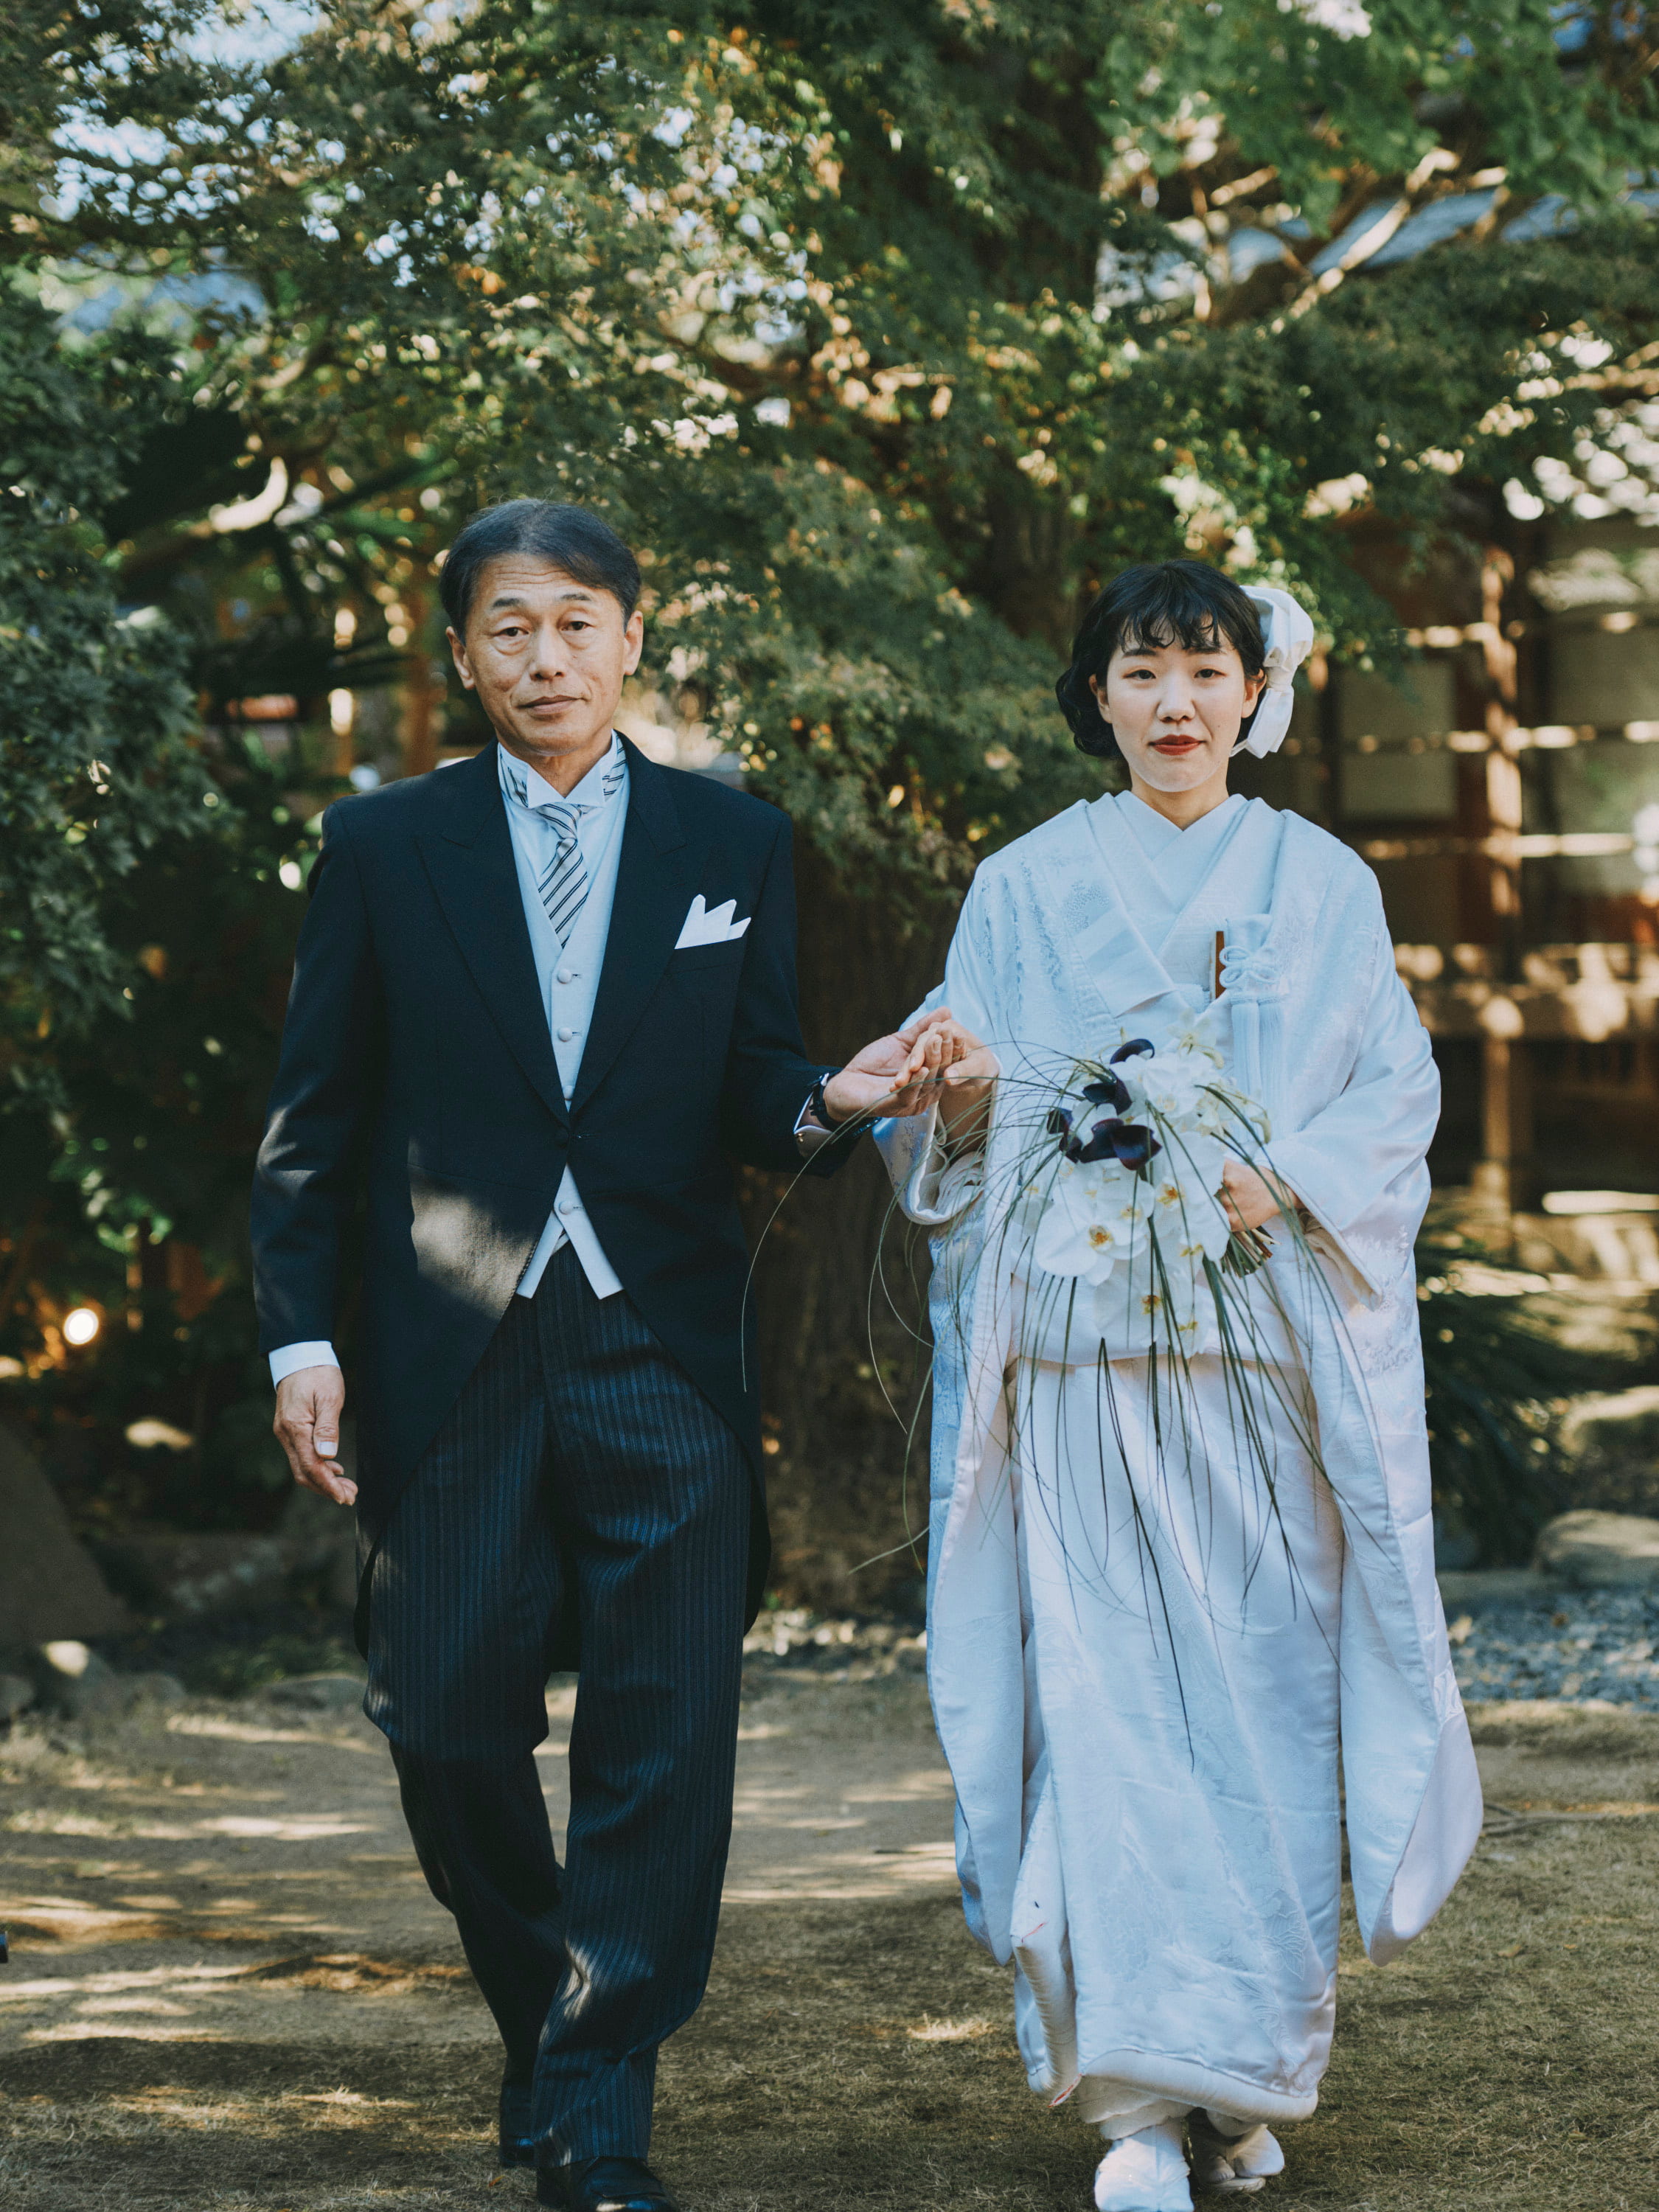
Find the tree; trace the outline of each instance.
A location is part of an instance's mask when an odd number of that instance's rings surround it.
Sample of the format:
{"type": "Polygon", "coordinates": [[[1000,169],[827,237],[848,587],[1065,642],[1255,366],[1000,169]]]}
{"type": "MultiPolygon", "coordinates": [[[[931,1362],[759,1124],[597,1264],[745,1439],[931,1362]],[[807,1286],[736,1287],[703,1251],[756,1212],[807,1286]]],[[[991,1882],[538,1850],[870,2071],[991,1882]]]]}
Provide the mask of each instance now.
{"type": "MultiPolygon", "coordinates": [[[[1633,410],[1648,403],[1656,297],[1630,181],[1659,161],[1651,20],[1626,5],[1261,0],[946,0],[901,10],[861,0],[437,8],[332,0],[315,32],[270,63],[237,62],[192,7],[159,4],[85,22],[61,8],[26,10],[1,173],[15,284],[130,288],[127,323],[158,344],[127,508],[106,501],[102,557],[216,700],[290,690],[310,720],[312,797],[341,765],[320,725],[324,696],[404,655],[416,765],[466,709],[434,690],[434,562],[461,511],[526,486],[603,505],[647,561],[652,678],[680,716],[722,740],[801,831],[808,1029],[830,1052],[894,1019],[937,972],[939,940],[975,855],[1091,786],[1048,696],[1079,605],[1118,562],[1193,547],[1309,597],[1335,652],[1367,659],[1392,650],[1393,618],[1349,557],[1353,515],[1379,517],[1408,559],[1501,538],[1534,460],[1585,447],[1647,495],[1633,410]],[[1417,225],[1445,232],[1432,251],[1384,266],[1417,225]]],[[[785,1541],[805,1581],[833,1493],[847,1560],[896,1542],[892,1433],[883,1395],[908,1358],[896,1321],[864,1343],[864,1270],[884,1204],[869,1163],[835,1191],[792,1195],[762,1261],[779,1398],[775,1440],[785,1541]]],[[[223,798],[244,823],[277,803],[245,755],[223,798]]],[[[313,798],[289,806],[296,857],[313,798]]]]}

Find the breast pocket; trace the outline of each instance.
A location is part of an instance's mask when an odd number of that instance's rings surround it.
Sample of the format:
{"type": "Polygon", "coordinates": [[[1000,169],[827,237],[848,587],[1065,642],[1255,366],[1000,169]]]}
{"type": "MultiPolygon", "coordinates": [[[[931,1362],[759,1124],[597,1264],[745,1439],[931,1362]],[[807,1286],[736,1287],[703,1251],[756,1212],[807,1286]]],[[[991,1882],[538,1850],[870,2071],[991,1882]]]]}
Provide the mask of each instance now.
{"type": "Polygon", "coordinates": [[[728,976],[734,981],[742,967],[747,941],[746,932],[744,937],[676,950],[671,958],[670,976],[702,981],[708,980],[717,981],[728,976]]]}

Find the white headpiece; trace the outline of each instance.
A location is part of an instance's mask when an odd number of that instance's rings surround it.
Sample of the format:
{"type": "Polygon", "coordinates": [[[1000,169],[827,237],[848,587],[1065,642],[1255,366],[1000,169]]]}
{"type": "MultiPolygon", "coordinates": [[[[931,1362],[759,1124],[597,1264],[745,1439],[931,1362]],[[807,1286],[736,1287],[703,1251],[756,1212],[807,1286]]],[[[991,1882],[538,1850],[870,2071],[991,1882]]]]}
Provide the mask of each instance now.
{"type": "Polygon", "coordinates": [[[1277,750],[1289,728],[1294,703],[1293,678],[1296,671],[1312,648],[1316,632],[1310,617],[1294,596],[1279,588],[1263,586],[1243,586],[1244,594],[1257,606],[1261,617],[1266,678],[1249,731],[1237,748],[1263,758],[1277,750]]]}

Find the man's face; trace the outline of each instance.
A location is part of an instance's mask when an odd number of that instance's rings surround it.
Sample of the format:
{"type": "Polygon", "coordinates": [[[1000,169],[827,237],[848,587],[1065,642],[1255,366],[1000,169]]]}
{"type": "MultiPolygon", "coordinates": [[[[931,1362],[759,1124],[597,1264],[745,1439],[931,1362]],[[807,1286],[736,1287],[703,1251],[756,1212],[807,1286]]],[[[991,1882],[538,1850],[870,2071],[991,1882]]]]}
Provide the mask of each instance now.
{"type": "Polygon", "coordinates": [[[567,790],[573,769],[583,773],[608,745],[624,679],[638,665],[642,646],[643,618],[637,611],[624,623],[620,603],[608,592],[582,584],[549,562],[527,555],[507,555],[487,563],[477,580],[464,637],[447,632],[462,683],[474,690],[505,748],[567,790]]]}

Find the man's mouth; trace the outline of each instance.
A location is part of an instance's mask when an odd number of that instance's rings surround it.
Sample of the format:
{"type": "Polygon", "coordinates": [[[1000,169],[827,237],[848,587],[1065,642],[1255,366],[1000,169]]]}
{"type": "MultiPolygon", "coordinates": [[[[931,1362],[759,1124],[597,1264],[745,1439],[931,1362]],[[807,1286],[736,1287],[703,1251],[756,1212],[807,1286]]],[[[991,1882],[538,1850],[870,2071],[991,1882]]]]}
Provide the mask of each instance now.
{"type": "Polygon", "coordinates": [[[579,702],[574,696],[559,695],[536,698],[520,703],[520,711],[529,713],[559,709],[579,702]]]}

